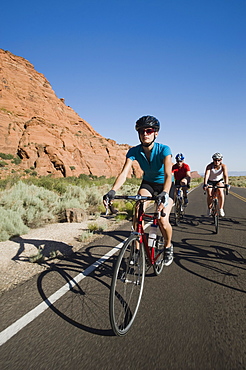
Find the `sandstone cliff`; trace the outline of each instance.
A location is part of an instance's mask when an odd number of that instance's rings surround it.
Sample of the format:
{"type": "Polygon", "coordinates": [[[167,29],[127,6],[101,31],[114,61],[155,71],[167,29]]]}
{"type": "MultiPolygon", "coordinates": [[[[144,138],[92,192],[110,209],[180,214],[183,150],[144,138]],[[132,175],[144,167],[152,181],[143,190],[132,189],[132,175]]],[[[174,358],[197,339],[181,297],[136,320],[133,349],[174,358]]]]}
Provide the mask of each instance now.
{"type": "MultiPolygon", "coordinates": [[[[44,75],[36,71],[31,63],[26,60],[7,51],[0,49],[0,153],[19,155],[22,161],[19,167],[23,169],[35,168],[38,175],[46,175],[50,174],[57,177],[84,174],[110,177],[118,174],[125,160],[125,153],[129,149],[128,145],[119,145],[114,141],[103,137],[98,133],[70,107],[65,105],[65,100],[58,98],[44,75]]],[[[133,171],[129,176],[141,177],[141,171],[138,165],[134,163],[133,171]]],[[[1,172],[1,178],[9,172],[5,167],[1,172]]]]}
{"type": "Polygon", "coordinates": [[[198,179],[202,177],[197,171],[191,171],[191,178],[194,179],[198,179]]]}

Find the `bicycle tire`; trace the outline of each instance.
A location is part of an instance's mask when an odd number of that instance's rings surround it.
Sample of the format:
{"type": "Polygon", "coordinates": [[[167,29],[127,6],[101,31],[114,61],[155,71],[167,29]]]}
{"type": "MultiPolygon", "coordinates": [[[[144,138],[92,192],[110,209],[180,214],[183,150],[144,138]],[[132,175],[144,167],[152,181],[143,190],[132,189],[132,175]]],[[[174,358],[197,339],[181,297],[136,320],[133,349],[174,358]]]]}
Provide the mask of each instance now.
{"type": "Polygon", "coordinates": [[[164,265],[164,255],[165,253],[164,244],[163,247],[162,251],[155,247],[155,259],[158,254],[160,254],[159,255],[153,266],[154,272],[156,276],[160,275],[161,271],[162,272],[164,265]]]}
{"type": "Polygon", "coordinates": [[[139,243],[139,239],[138,235],[132,234],[125,242],[119,255],[114,269],[110,292],[109,309],[111,326],[114,332],[118,336],[123,336],[128,332],[133,323],[137,313],[141,299],[143,289],[145,273],[145,255],[143,243],[139,243]],[[139,252],[137,260],[133,261],[133,264],[129,264],[132,260],[136,247],[137,241],[139,246],[139,252]]]}
{"type": "Polygon", "coordinates": [[[180,225],[181,213],[181,203],[179,198],[177,198],[175,202],[175,225],[178,226],[180,225]]]}
{"type": "Polygon", "coordinates": [[[214,201],[214,218],[215,232],[217,235],[219,228],[219,216],[218,201],[216,198],[214,201]]]}

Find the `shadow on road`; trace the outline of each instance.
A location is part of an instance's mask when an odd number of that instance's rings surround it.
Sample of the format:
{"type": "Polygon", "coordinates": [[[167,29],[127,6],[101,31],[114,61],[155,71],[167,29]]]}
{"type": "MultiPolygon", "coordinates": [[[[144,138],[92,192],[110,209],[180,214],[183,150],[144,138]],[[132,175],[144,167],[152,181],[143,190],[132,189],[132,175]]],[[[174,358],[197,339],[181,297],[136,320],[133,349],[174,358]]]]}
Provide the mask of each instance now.
{"type": "Polygon", "coordinates": [[[246,292],[246,271],[245,264],[246,260],[242,255],[246,253],[245,247],[236,246],[232,244],[202,239],[194,239],[184,238],[181,243],[176,243],[176,251],[174,260],[176,264],[190,273],[219,285],[244,293],[246,292]]]}
{"type": "MultiPolygon", "coordinates": [[[[57,263],[50,263],[49,269],[39,275],[37,283],[38,291],[42,298],[53,312],[72,325],[83,330],[97,335],[108,336],[115,336],[109,323],[109,294],[113,268],[112,267],[118,256],[113,256],[98,267],[94,271],[77,283],[74,279],[101,258],[104,254],[103,249],[107,252],[109,248],[101,244],[97,240],[88,245],[85,249],[74,253],[70,256],[57,263]],[[67,284],[68,286],[67,292],[63,295],[61,299],[53,303],[49,301],[49,297],[67,284]]],[[[129,235],[129,231],[115,230],[117,231],[107,232],[107,236],[111,236],[119,243],[129,235]]]]}
{"type": "Polygon", "coordinates": [[[25,239],[20,236],[18,237],[11,238],[11,241],[16,243],[19,244],[19,248],[16,254],[12,259],[12,260],[17,261],[29,261],[29,257],[21,256],[21,255],[25,250],[25,245],[27,244],[35,246],[37,248],[37,252],[39,251],[42,255],[44,257],[50,257],[51,253],[54,251],[58,252],[62,255],[66,255],[71,254],[72,248],[72,246],[62,242],[58,241],[51,240],[45,239],[25,239]]]}

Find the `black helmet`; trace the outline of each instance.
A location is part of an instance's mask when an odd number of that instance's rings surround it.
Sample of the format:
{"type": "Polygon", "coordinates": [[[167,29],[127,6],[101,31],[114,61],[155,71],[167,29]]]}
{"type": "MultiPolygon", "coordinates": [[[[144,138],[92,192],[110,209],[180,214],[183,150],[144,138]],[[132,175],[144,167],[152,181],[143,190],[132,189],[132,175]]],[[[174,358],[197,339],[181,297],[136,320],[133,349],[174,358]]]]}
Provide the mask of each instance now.
{"type": "Polygon", "coordinates": [[[136,121],[135,129],[138,131],[141,128],[153,128],[157,131],[161,130],[160,129],[160,123],[157,118],[156,118],[153,116],[144,116],[140,118],[136,121]]]}

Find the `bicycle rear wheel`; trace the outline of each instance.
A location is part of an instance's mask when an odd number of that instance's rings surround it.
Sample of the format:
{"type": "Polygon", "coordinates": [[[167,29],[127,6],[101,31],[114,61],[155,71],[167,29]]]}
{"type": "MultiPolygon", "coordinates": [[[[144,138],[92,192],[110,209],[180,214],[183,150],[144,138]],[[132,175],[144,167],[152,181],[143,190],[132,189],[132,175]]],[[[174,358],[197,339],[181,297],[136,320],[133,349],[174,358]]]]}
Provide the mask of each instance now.
{"type": "Polygon", "coordinates": [[[145,258],[143,244],[138,242],[138,236],[133,234],[126,240],[117,260],[114,271],[111,285],[109,306],[110,322],[113,330],[116,335],[121,336],[125,335],[129,330],[132,325],[137,313],[141,299],[143,289],[145,273],[145,258]],[[136,254],[136,246],[140,247],[136,254]]]}
{"type": "MultiPolygon", "coordinates": [[[[156,259],[154,264],[153,267],[155,275],[157,276],[162,272],[164,265],[164,256],[165,250],[164,246],[164,242],[163,239],[161,245],[158,243],[156,243],[155,250],[155,257],[156,259]]],[[[161,240],[160,238],[159,240],[161,240]]]]}
{"type": "Polygon", "coordinates": [[[179,198],[176,198],[175,205],[175,222],[176,226],[179,226],[180,225],[181,213],[181,202],[179,198]]]}

